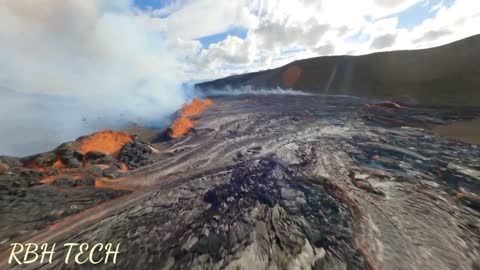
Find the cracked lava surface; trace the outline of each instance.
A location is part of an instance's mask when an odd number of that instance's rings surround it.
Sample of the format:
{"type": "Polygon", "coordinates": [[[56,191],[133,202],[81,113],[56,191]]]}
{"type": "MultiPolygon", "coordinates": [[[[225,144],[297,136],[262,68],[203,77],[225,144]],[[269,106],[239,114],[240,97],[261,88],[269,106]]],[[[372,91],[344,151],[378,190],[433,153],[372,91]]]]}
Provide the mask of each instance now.
{"type": "MultiPolygon", "coordinates": [[[[432,126],[478,117],[480,111],[451,108],[417,106],[343,96],[246,95],[233,97],[216,97],[201,114],[194,116],[195,126],[186,135],[150,142],[159,152],[148,153],[149,163],[130,171],[120,178],[106,180],[102,187],[83,187],[64,190],[49,184],[28,186],[23,184],[21,176],[14,174],[0,176],[13,178],[21,186],[9,189],[21,194],[2,193],[1,202],[0,261],[5,262],[9,242],[57,242],[121,243],[117,265],[90,265],[91,268],[156,269],[480,269],[480,147],[439,136],[430,131],[432,126]],[[28,219],[32,212],[49,212],[43,220],[28,219]]],[[[33,269],[64,269],[63,260],[53,259],[54,264],[28,265],[33,269]]],[[[66,250],[60,250],[54,255],[63,258],[66,250]]]]}

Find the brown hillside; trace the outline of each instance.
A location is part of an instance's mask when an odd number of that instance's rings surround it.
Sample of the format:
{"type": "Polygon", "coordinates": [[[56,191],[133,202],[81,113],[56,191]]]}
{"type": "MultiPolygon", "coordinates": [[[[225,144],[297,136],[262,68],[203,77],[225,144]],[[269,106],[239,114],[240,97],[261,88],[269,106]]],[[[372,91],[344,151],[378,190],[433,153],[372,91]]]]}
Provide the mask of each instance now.
{"type": "Polygon", "coordinates": [[[428,49],[404,51],[383,52],[360,56],[336,56],[320,57],[296,61],[279,68],[258,72],[232,76],[214,81],[197,84],[199,88],[211,88],[218,89],[227,86],[237,87],[249,85],[256,88],[271,87],[291,88],[297,90],[318,93],[343,94],[399,98],[406,98],[412,101],[427,104],[480,106],[480,34],[446,45],[428,49]]]}

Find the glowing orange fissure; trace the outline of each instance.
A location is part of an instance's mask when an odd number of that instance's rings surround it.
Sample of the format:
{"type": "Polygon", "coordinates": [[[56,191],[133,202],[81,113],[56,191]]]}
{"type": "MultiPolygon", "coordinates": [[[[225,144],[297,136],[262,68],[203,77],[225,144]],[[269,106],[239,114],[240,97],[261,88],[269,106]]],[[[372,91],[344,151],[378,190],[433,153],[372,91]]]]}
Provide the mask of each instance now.
{"type": "Polygon", "coordinates": [[[185,103],[182,108],[180,113],[181,113],[180,117],[171,125],[171,129],[170,136],[173,138],[178,138],[184,135],[191,129],[194,127],[195,123],[190,117],[199,114],[209,106],[213,104],[213,101],[210,99],[201,100],[195,97],[193,98],[191,103],[185,103]]]}

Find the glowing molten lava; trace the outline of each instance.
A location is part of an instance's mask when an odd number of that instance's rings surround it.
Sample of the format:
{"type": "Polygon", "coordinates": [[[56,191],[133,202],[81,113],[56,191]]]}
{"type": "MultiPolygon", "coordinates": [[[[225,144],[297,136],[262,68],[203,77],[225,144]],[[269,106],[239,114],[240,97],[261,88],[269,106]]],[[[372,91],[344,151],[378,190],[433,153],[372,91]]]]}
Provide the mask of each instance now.
{"type": "Polygon", "coordinates": [[[186,134],[190,129],[194,127],[194,121],[189,118],[189,117],[200,113],[213,103],[213,101],[209,99],[201,100],[197,98],[193,98],[192,102],[189,104],[187,103],[183,105],[181,112],[181,116],[171,125],[171,129],[170,136],[173,138],[178,138],[186,134]]]}
{"type": "Polygon", "coordinates": [[[205,109],[212,104],[213,104],[213,101],[209,99],[201,100],[197,98],[193,98],[191,103],[189,104],[184,104],[181,111],[181,115],[184,116],[190,116],[195,115],[200,113],[205,109]]]}
{"type": "Polygon", "coordinates": [[[129,171],[127,166],[123,163],[121,163],[120,166],[120,171],[123,172],[128,172],[129,171]]]}
{"type": "Polygon", "coordinates": [[[182,136],[188,132],[194,126],[194,122],[190,119],[187,117],[183,116],[179,118],[172,124],[171,129],[171,134],[170,134],[172,138],[177,138],[182,136]]]}
{"type": "Polygon", "coordinates": [[[116,157],[124,145],[132,140],[131,136],[127,133],[110,130],[103,130],[95,133],[81,140],[81,144],[80,151],[83,154],[92,151],[104,152],[113,156],[116,157]]]}
{"type": "MultiPolygon", "coordinates": [[[[80,151],[83,155],[91,151],[100,152],[110,155],[115,158],[118,158],[119,153],[125,144],[133,140],[129,134],[122,132],[110,130],[103,130],[81,138],[78,140],[79,144],[75,144],[73,150],[80,151]]],[[[40,167],[32,161],[24,165],[24,167],[37,170],[43,173],[44,177],[39,182],[43,184],[47,184],[51,183],[56,179],[60,177],[68,177],[75,180],[82,179],[88,175],[88,169],[93,165],[84,159],[79,160],[83,164],[77,168],[71,168],[63,163],[60,156],[57,153],[57,159],[50,167],[56,169],[57,173],[54,175],[49,174],[49,169],[47,168],[40,167]]],[[[119,171],[125,173],[129,171],[127,165],[118,162],[119,171]]]]}
{"type": "Polygon", "coordinates": [[[63,163],[59,160],[58,160],[51,166],[54,168],[58,169],[63,167],[63,163]]]}

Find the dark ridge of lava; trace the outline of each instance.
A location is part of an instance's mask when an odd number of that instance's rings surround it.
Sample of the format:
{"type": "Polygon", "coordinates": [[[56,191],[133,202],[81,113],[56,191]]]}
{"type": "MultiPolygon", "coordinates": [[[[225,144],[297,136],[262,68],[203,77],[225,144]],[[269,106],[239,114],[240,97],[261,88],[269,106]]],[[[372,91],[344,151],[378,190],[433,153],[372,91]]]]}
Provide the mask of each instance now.
{"type": "MultiPolygon", "coordinates": [[[[70,242],[103,243],[121,243],[117,264],[83,265],[91,269],[392,269],[480,269],[480,147],[436,135],[429,129],[436,125],[480,117],[480,110],[472,108],[433,107],[352,97],[276,95],[256,96],[245,95],[233,97],[216,97],[212,105],[196,118],[194,131],[174,140],[159,140],[152,145],[160,151],[150,153],[143,143],[130,143],[122,156],[134,163],[135,169],[123,178],[111,180],[112,186],[129,188],[132,192],[103,203],[87,199],[121,190],[88,188],[92,194],[77,200],[71,195],[37,197],[38,204],[30,204],[18,195],[9,194],[11,186],[0,189],[2,208],[0,219],[10,229],[1,233],[3,244],[11,242],[7,236],[28,232],[28,239],[17,239],[61,244],[70,242]],[[46,211],[50,205],[64,204],[68,208],[70,201],[90,202],[81,212],[62,216],[62,220],[46,228],[40,224],[50,224],[44,219],[36,220],[37,229],[25,229],[20,222],[4,218],[14,215],[28,217],[31,211],[46,211]]],[[[30,264],[27,269],[68,269],[76,267],[63,264],[66,250],[59,249],[51,264],[30,264]]],[[[31,178],[32,186],[25,185],[26,192],[53,192],[52,185],[38,185],[31,178]]],[[[0,177],[21,177],[7,169],[10,174],[0,174],[0,177]]],[[[0,256],[3,263],[8,250],[4,248],[0,256]]],[[[23,264],[12,269],[25,269],[23,264]]]]}

